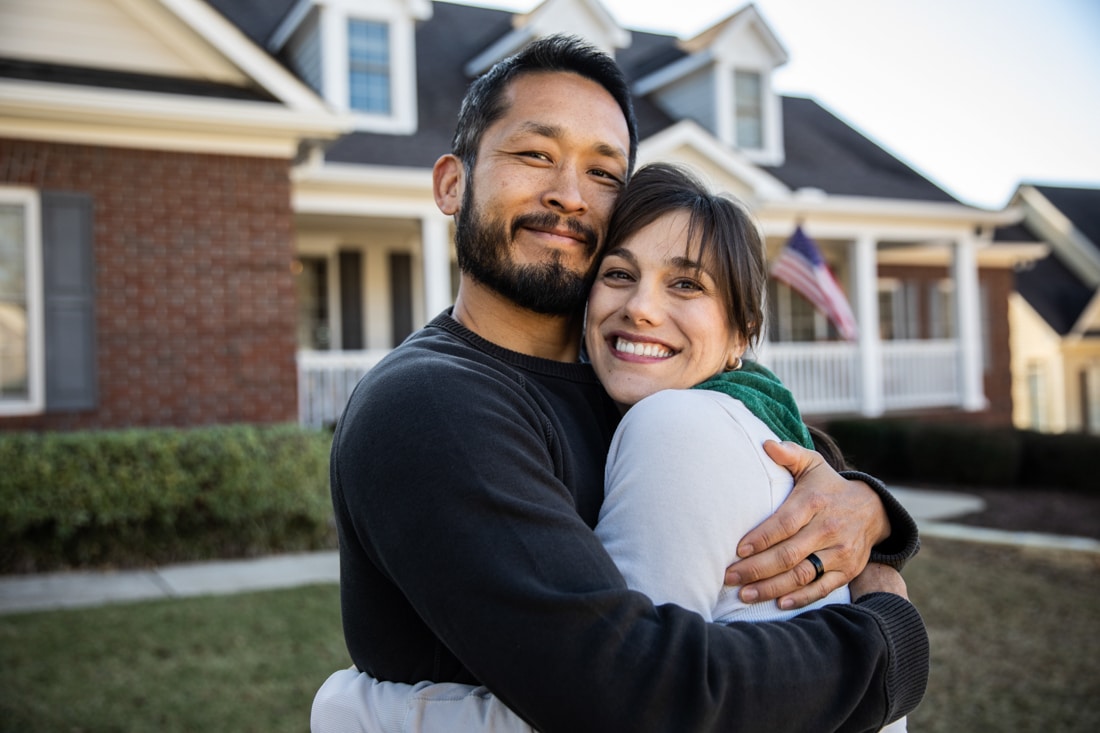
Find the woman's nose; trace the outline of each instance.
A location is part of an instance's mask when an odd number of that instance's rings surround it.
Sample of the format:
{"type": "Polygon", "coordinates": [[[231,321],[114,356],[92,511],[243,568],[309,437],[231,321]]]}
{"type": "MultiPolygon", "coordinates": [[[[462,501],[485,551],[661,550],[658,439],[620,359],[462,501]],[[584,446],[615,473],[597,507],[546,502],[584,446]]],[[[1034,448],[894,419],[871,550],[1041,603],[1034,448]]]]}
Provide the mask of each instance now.
{"type": "Polygon", "coordinates": [[[623,311],[624,317],[634,323],[647,323],[654,326],[661,321],[663,316],[663,309],[660,296],[656,288],[642,281],[632,291],[624,304],[623,311]]]}

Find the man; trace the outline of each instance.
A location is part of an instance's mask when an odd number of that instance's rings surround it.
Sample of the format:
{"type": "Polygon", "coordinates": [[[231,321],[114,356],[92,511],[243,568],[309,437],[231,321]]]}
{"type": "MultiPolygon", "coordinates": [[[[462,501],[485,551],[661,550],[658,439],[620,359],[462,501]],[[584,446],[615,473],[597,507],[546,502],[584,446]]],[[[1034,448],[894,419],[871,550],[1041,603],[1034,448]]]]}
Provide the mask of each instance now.
{"type": "MultiPolygon", "coordinates": [[[[615,199],[633,167],[638,139],[627,87],[613,60],[570,39],[557,37],[535,43],[476,81],[464,101],[453,147],[434,167],[434,191],[440,210],[454,216],[461,280],[453,311],[439,316],[374,368],[356,388],[334,437],[331,479],[341,552],[342,611],[347,645],[357,668],[379,679],[409,682],[428,680],[483,684],[540,731],[874,730],[910,711],[922,697],[927,675],[927,637],[896,571],[874,564],[852,587],[868,593],[852,605],[822,609],[786,623],[720,626],[673,605],[658,607],[629,589],[591,530],[600,507],[604,459],[619,415],[578,353],[587,281],[615,199]]],[[[866,484],[843,480],[806,455],[784,458],[809,469],[787,506],[743,542],[757,553],[732,567],[728,579],[749,582],[743,593],[804,605],[853,578],[865,565],[871,545],[887,537],[904,551],[876,558],[900,563],[916,549],[915,526],[883,490],[891,520],[866,484]]]]}

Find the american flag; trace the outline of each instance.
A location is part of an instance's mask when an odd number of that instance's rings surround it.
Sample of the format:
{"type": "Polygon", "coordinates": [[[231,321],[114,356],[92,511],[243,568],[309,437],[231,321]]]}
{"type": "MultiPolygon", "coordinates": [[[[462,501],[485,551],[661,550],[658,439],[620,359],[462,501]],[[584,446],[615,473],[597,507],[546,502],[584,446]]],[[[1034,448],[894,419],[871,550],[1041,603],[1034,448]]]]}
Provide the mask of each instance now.
{"type": "Polygon", "coordinates": [[[801,294],[832,321],[844,339],[852,341],[858,339],[858,326],[847,299],[825,261],[816,243],[804,233],[799,225],[770,269],[772,277],[784,282],[801,294]]]}

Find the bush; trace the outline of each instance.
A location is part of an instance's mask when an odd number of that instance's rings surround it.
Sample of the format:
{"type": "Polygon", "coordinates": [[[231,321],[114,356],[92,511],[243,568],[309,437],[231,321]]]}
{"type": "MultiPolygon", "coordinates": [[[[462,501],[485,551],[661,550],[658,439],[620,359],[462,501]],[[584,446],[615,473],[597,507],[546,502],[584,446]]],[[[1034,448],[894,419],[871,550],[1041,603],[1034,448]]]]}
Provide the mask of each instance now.
{"type": "Polygon", "coordinates": [[[911,420],[836,420],[824,427],[835,439],[853,466],[884,479],[948,485],[967,485],[1005,487],[1024,486],[1096,491],[1098,485],[1092,475],[1090,459],[1100,453],[1100,436],[1077,434],[1044,434],[1005,428],[911,420]]]}
{"type": "Polygon", "coordinates": [[[220,426],[203,428],[60,433],[9,433],[0,435],[0,572],[25,572],[85,566],[133,566],[334,547],[327,474],[330,434],[291,426],[220,426]]]}
{"type": "Polygon", "coordinates": [[[1022,438],[1022,463],[1020,481],[1025,486],[1056,486],[1076,490],[1098,492],[1100,488],[1093,462],[1100,453],[1100,436],[1076,433],[1056,435],[1025,431],[1020,433],[1022,438]]]}

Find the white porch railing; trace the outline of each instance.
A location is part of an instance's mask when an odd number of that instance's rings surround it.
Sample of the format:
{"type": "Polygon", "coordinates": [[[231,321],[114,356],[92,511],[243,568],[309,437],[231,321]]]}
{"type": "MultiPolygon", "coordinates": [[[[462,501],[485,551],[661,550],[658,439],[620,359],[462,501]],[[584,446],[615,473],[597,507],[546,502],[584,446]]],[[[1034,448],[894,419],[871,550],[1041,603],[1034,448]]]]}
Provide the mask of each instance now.
{"type": "MultiPolygon", "coordinates": [[[[843,342],[801,343],[768,343],[763,353],[764,362],[791,389],[804,415],[863,413],[858,345],[843,342]]],[[[884,406],[887,411],[931,407],[956,407],[963,404],[959,376],[959,345],[951,340],[886,341],[881,344],[884,406]]],[[[299,423],[316,428],[335,424],[358,380],[388,352],[383,350],[341,352],[299,351],[298,358],[299,423]]]]}
{"type": "MultiPolygon", "coordinates": [[[[863,413],[858,345],[834,342],[807,343],[769,343],[764,351],[765,362],[791,390],[804,414],[863,413]]],[[[962,398],[959,377],[959,345],[954,340],[909,340],[881,342],[883,386],[883,404],[886,410],[961,406],[962,398]]]]}
{"type": "Polygon", "coordinates": [[[960,346],[955,340],[941,339],[937,340],[912,340],[883,342],[882,347],[883,359],[884,405],[887,410],[894,410],[962,405],[962,392],[960,378],[960,346]]]}
{"type": "Polygon", "coordinates": [[[803,415],[859,412],[861,395],[859,378],[860,372],[858,348],[852,344],[841,342],[811,342],[781,343],[769,342],[763,354],[764,362],[790,389],[803,415]]]}
{"type": "Polygon", "coordinates": [[[388,350],[371,350],[367,351],[299,351],[297,355],[298,381],[299,421],[301,425],[318,428],[335,423],[341,414],[355,385],[364,374],[387,354],[388,350]]]}

